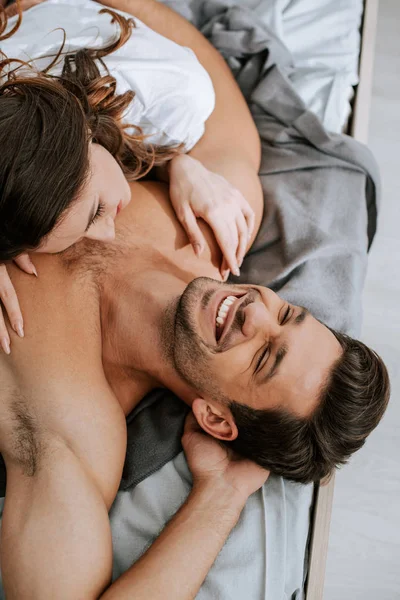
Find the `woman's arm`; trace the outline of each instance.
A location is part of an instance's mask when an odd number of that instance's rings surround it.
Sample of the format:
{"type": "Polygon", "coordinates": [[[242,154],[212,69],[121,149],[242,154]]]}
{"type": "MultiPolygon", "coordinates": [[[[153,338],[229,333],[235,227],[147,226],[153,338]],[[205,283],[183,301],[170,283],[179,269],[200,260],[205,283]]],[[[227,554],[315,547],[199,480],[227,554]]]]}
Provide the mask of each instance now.
{"type": "Polygon", "coordinates": [[[245,100],[224,59],[220,54],[192,24],[171,9],[156,0],[102,0],[101,4],[130,13],[135,16],[156,32],[173,41],[194,51],[199,61],[208,73],[212,81],[216,96],[216,106],[206,125],[206,132],[195,148],[196,158],[201,159],[204,165],[218,159],[217,154],[222,150],[230,156],[237,156],[249,163],[258,171],[261,156],[259,135],[245,100]]]}
{"type": "Polygon", "coordinates": [[[102,0],[100,4],[130,13],[158,33],[181,45],[192,49],[212,80],[216,96],[216,102],[214,111],[206,122],[205,133],[189,154],[198,160],[211,171],[221,175],[241,192],[255,212],[255,227],[248,245],[250,246],[258,230],[262,215],[263,205],[262,191],[258,175],[261,153],[260,141],[257,130],[245,100],[229,68],[220,54],[193,25],[169,8],[154,0],[102,0]]]}

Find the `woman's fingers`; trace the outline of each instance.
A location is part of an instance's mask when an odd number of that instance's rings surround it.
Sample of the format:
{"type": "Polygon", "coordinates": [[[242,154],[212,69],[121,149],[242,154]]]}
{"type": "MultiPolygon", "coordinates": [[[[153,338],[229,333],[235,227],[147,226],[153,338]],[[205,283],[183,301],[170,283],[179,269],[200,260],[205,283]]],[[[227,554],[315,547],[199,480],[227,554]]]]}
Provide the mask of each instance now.
{"type": "Polygon", "coordinates": [[[222,213],[216,213],[207,215],[207,221],[214,233],[214,235],[226,261],[228,269],[236,276],[240,275],[236,254],[238,245],[237,227],[235,221],[228,220],[226,215],[218,216],[222,213]]]}
{"type": "Polygon", "coordinates": [[[31,274],[36,276],[37,277],[38,276],[37,271],[35,267],[30,258],[29,254],[25,253],[24,253],[15,258],[14,261],[22,271],[26,272],[27,274],[31,274]]]}
{"type": "Polygon", "coordinates": [[[255,224],[255,213],[247,201],[243,198],[242,204],[241,205],[242,213],[246,221],[248,230],[248,239],[250,239],[253,233],[255,224]]]}
{"type": "Polygon", "coordinates": [[[249,240],[249,230],[243,213],[239,213],[237,217],[236,222],[239,243],[238,244],[236,255],[237,261],[239,268],[241,267],[247,248],[249,240]]]}
{"type": "MultiPolygon", "coordinates": [[[[5,309],[12,327],[20,337],[24,337],[23,320],[17,296],[13,285],[7,271],[6,267],[3,263],[0,267],[0,298],[5,309]]],[[[0,338],[7,338],[9,344],[9,337],[3,316],[2,317],[2,327],[0,331],[0,338]]]]}
{"type": "Polygon", "coordinates": [[[204,236],[199,227],[196,216],[194,215],[193,211],[189,205],[183,205],[177,213],[178,218],[182,225],[188,237],[190,243],[193,247],[195,253],[198,257],[202,253],[205,247],[206,243],[204,236]]]}
{"type": "Polygon", "coordinates": [[[1,308],[0,309],[0,343],[1,347],[6,354],[10,354],[10,339],[8,331],[4,321],[4,319],[1,308]]]}
{"type": "Polygon", "coordinates": [[[225,283],[229,277],[230,271],[226,260],[225,257],[223,257],[221,265],[220,272],[222,278],[225,283]]]}

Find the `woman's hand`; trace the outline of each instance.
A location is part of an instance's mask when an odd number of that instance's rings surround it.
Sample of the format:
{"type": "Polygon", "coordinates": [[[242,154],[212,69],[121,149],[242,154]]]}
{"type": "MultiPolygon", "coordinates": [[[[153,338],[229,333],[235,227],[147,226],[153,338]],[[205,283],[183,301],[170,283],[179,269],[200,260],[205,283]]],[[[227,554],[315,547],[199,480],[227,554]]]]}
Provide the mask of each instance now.
{"type": "MultiPolygon", "coordinates": [[[[3,307],[6,311],[12,328],[21,338],[24,337],[23,319],[18,300],[14,287],[7,271],[6,265],[0,263],[0,297],[3,307]]],[[[10,354],[10,336],[4,318],[2,309],[0,306],[0,343],[2,348],[6,354],[10,354]]],[[[30,259],[28,254],[22,254],[13,261],[26,273],[37,276],[37,272],[33,264],[30,259]]]]}
{"type": "Polygon", "coordinates": [[[209,224],[213,231],[216,239],[224,257],[221,274],[225,280],[231,269],[233,274],[238,275],[254,227],[255,217],[254,212],[242,194],[223,177],[206,169],[199,161],[187,155],[183,154],[172,159],[169,165],[170,194],[171,202],[178,218],[184,228],[197,255],[201,254],[205,246],[205,239],[197,222],[197,218],[201,218],[209,224]]]}
{"type": "Polygon", "coordinates": [[[194,485],[210,484],[231,489],[244,505],[248,497],[262,486],[269,476],[269,472],[250,460],[239,457],[233,453],[220,442],[204,432],[198,424],[192,412],[190,412],[186,420],[182,443],[188,464],[192,474],[194,485]]]}

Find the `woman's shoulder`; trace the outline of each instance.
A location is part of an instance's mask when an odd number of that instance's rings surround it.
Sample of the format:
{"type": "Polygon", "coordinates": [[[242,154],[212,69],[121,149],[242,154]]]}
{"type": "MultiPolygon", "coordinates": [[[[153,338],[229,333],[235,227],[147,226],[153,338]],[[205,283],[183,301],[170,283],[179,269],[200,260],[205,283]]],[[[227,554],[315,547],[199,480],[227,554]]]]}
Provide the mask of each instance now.
{"type": "MultiPolygon", "coordinates": [[[[133,16],[134,26],[130,38],[117,50],[103,58],[103,62],[116,81],[116,93],[121,94],[129,90],[135,91],[135,97],[124,116],[125,123],[140,127],[150,143],[164,146],[184,144],[187,151],[191,149],[204,133],[204,124],[214,109],[215,97],[210,77],[191,50],[181,46],[150,29],[138,19],[133,16]]],[[[71,52],[84,47],[100,48],[108,44],[118,33],[118,27],[107,13],[99,14],[102,6],[91,0],[47,0],[24,13],[21,26],[12,37],[2,42],[2,49],[8,57],[26,60],[33,58],[35,67],[42,71],[48,66],[63,41],[63,28],[65,32],[65,50],[71,52]]],[[[62,74],[62,60],[50,72],[54,75],[62,74]]],[[[132,19],[132,15],[119,11],[115,11],[127,18],[132,19]]],[[[102,73],[104,68],[99,62],[99,68],[102,73]]],[[[10,22],[10,26],[14,24],[15,16],[10,22]]]]}

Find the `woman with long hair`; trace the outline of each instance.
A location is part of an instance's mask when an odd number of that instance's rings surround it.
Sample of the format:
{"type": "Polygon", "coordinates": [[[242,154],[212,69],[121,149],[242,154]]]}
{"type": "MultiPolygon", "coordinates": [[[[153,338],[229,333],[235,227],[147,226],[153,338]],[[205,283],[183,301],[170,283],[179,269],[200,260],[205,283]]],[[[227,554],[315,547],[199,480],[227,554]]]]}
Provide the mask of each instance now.
{"type": "MultiPolygon", "coordinates": [[[[221,268],[224,277],[231,271],[237,275],[254,222],[254,213],[245,198],[223,178],[209,171],[188,154],[204,132],[204,123],[213,109],[213,90],[207,74],[191,52],[156,34],[139,22],[120,12],[104,9],[90,0],[77,0],[68,3],[57,0],[17,0],[16,4],[0,10],[0,263],[13,260],[28,274],[38,274],[28,253],[42,252],[53,253],[61,252],[86,237],[106,242],[115,237],[114,219],[131,200],[129,182],[155,174],[169,182],[171,202],[197,254],[201,252],[204,241],[196,219],[203,218],[212,228],[224,254],[224,262],[221,268]],[[71,41],[75,48],[64,51],[67,39],[63,21],[75,5],[81,15],[96,12],[96,25],[113,27],[114,37],[99,47],[91,44],[76,48],[76,34],[71,41]],[[138,64],[134,89],[121,85],[124,63],[124,50],[130,59],[135,45],[128,47],[129,40],[145,45],[149,53],[158,48],[157,60],[148,56],[138,64]],[[64,36],[63,44],[46,46],[40,27],[48,14],[64,36]],[[32,7],[26,15],[35,15],[38,26],[24,28],[22,9],[32,7]],[[30,56],[26,38],[47,47],[36,48],[34,60],[30,56]],[[15,56],[23,49],[28,60],[15,56]]],[[[16,295],[5,265],[0,264],[0,296],[11,326],[20,336],[24,335],[23,320],[16,295]]],[[[10,353],[10,340],[6,324],[0,308],[0,343],[6,353],[10,353]]],[[[83,19],[81,40],[94,41],[93,20],[83,19]]]]}

